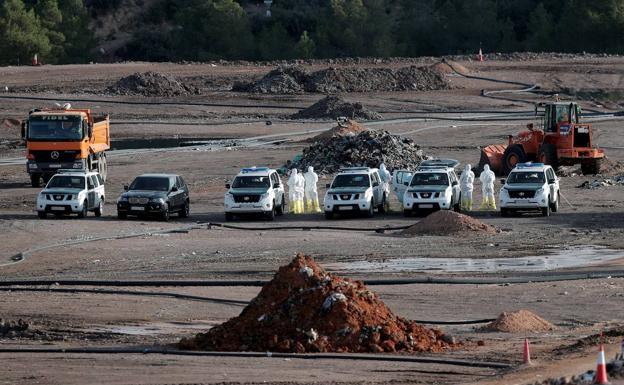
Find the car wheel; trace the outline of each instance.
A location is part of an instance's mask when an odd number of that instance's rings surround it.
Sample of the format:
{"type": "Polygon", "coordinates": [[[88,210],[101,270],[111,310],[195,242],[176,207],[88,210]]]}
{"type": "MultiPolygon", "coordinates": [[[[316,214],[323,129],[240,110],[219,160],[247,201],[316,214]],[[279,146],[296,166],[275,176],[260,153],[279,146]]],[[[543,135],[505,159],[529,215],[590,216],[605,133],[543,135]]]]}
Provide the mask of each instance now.
{"type": "Polygon", "coordinates": [[[411,210],[404,210],[403,213],[405,217],[411,217],[413,213],[412,212],[411,210]]]}
{"type": "Polygon", "coordinates": [[[165,207],[163,212],[161,213],[160,218],[161,220],[166,222],[169,221],[170,217],[169,206],[168,204],[165,204],[165,207]]]}
{"type": "Polygon", "coordinates": [[[554,212],[558,212],[559,208],[559,200],[560,196],[561,195],[557,194],[557,199],[551,205],[551,211],[554,212]]]}
{"type": "Polygon", "coordinates": [[[461,210],[461,196],[460,196],[457,202],[453,204],[453,211],[458,212],[458,214],[461,210]]]}
{"type": "Polygon", "coordinates": [[[509,217],[509,210],[505,208],[501,208],[501,211],[500,212],[502,217],[509,217]]]}
{"type": "Polygon", "coordinates": [[[101,217],[103,213],[104,209],[104,201],[105,200],[101,199],[99,204],[97,208],[96,208],[94,212],[96,217],[101,217]]]}
{"type": "Polygon", "coordinates": [[[266,219],[270,221],[273,221],[275,217],[276,213],[275,201],[273,204],[271,210],[265,214],[266,219]]]}
{"type": "Polygon", "coordinates": [[[179,217],[182,218],[188,218],[190,214],[190,202],[187,201],[183,206],[179,212],[179,217]]]}
{"type": "Polygon", "coordinates": [[[117,214],[118,219],[123,220],[127,219],[127,213],[123,213],[118,211],[117,214]]]}
{"type": "Polygon", "coordinates": [[[41,181],[41,175],[39,174],[31,174],[30,176],[31,182],[31,186],[37,188],[35,187],[40,187],[41,181]]]}
{"type": "Polygon", "coordinates": [[[325,218],[329,220],[333,219],[334,215],[333,212],[329,211],[325,211],[325,218]]]}
{"type": "Polygon", "coordinates": [[[226,211],[225,216],[225,220],[228,221],[232,221],[234,219],[234,215],[231,213],[227,213],[226,211]]]}
{"type": "Polygon", "coordinates": [[[369,203],[369,208],[366,213],[366,217],[371,218],[374,216],[374,203],[372,199],[371,200],[369,203]]]}
{"type": "Polygon", "coordinates": [[[82,206],[83,207],[81,212],[78,213],[78,218],[84,218],[86,217],[88,212],[87,207],[87,202],[85,201],[82,206]]]}
{"type": "Polygon", "coordinates": [[[281,203],[277,208],[276,210],[276,214],[280,216],[281,216],[284,214],[285,210],[285,198],[286,197],[282,196],[281,203]]]}
{"type": "Polygon", "coordinates": [[[549,203],[546,207],[542,208],[541,209],[542,216],[546,217],[550,216],[551,211],[550,209],[550,205],[549,203]]]}
{"type": "Polygon", "coordinates": [[[41,219],[46,219],[47,217],[47,213],[44,211],[38,211],[38,217],[41,219]]]}
{"type": "Polygon", "coordinates": [[[384,214],[388,211],[386,209],[387,197],[385,193],[384,195],[381,203],[378,207],[378,211],[380,214],[384,214]]]}

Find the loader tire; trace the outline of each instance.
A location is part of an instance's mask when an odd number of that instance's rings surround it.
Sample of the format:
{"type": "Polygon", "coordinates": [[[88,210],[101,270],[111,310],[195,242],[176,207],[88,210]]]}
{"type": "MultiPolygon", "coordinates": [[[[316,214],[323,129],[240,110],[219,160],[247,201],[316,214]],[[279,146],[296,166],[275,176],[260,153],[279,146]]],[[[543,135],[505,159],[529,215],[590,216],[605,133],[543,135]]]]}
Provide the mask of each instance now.
{"type": "Polygon", "coordinates": [[[596,159],[591,159],[585,160],[581,162],[581,168],[583,175],[595,175],[600,173],[603,158],[594,158],[596,159]]]}
{"type": "Polygon", "coordinates": [[[544,144],[539,148],[538,155],[538,161],[545,164],[550,165],[556,173],[558,171],[559,165],[556,146],[552,144],[544,144]]]}
{"type": "Polygon", "coordinates": [[[503,154],[502,165],[502,174],[507,175],[514,169],[517,164],[526,162],[527,158],[522,145],[515,144],[508,147],[503,154]]]}

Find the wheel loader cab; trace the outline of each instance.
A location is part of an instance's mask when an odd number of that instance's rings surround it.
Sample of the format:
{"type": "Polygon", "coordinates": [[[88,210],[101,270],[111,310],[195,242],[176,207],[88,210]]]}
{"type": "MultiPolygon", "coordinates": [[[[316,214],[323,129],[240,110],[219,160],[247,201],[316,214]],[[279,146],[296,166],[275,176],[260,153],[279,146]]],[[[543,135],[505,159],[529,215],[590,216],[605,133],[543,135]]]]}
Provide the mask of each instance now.
{"type": "Polygon", "coordinates": [[[575,103],[557,103],[546,105],[544,116],[544,133],[557,133],[560,125],[568,123],[577,124],[579,123],[578,117],[580,114],[580,107],[575,103]]]}

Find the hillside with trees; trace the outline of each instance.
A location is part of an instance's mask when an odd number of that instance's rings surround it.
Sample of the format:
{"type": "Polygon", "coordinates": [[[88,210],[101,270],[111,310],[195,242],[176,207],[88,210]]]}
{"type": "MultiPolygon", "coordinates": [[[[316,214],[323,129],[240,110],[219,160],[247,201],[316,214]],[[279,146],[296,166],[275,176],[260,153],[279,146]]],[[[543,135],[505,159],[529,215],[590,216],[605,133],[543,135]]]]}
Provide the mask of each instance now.
{"type": "Polygon", "coordinates": [[[239,0],[2,0],[0,8],[0,63],[4,65],[28,62],[36,52],[45,63],[80,63],[92,60],[139,60],[162,61],[233,59],[259,60],[367,56],[415,56],[475,53],[481,45],[488,52],[534,51],[624,53],[624,0],[289,0],[274,0],[269,13],[263,1],[239,0]]]}

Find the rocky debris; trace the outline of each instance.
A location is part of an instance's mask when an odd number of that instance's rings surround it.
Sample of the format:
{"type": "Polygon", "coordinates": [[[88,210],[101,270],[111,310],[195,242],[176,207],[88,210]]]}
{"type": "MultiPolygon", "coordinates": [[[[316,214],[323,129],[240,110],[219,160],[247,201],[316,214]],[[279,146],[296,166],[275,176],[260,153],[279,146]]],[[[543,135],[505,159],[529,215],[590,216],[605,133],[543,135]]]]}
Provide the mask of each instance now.
{"type": "Polygon", "coordinates": [[[490,332],[506,332],[510,333],[533,332],[543,332],[556,330],[556,326],[532,312],[527,310],[520,310],[513,312],[502,312],[497,319],[489,323],[478,329],[479,331],[490,332]]]}
{"type": "Polygon", "coordinates": [[[294,162],[291,167],[296,167],[305,171],[308,166],[313,166],[316,171],[322,173],[336,173],[340,168],[361,166],[376,167],[382,162],[390,169],[410,168],[412,169],[418,166],[422,160],[427,159],[418,145],[411,140],[380,130],[366,130],[353,135],[333,136],[329,138],[319,140],[303,150],[302,157],[294,162]]]}
{"type": "Polygon", "coordinates": [[[620,175],[612,178],[597,179],[592,181],[586,181],[581,184],[577,186],[577,188],[592,189],[596,189],[609,186],[624,186],[624,175],[620,175]]]}
{"type": "Polygon", "coordinates": [[[354,120],[347,119],[347,120],[342,119],[338,119],[338,124],[334,127],[318,135],[307,140],[307,141],[312,143],[320,141],[325,141],[333,137],[354,136],[368,129],[354,120]]]}
{"type": "Polygon", "coordinates": [[[354,92],[389,91],[405,91],[409,90],[418,91],[449,89],[450,85],[443,75],[438,71],[426,66],[410,66],[398,69],[384,68],[355,68],[333,67],[309,73],[296,66],[281,66],[273,70],[257,81],[250,83],[238,83],[233,87],[233,91],[260,93],[293,94],[305,92],[322,93],[354,92]]]}
{"type": "Polygon", "coordinates": [[[366,109],[360,102],[353,103],[347,102],[341,98],[336,96],[327,96],[309,107],[290,116],[293,119],[321,119],[325,118],[336,119],[340,117],[345,117],[351,119],[376,120],[381,119],[381,115],[377,112],[366,109]]]}
{"type": "Polygon", "coordinates": [[[17,322],[11,321],[6,321],[0,318],[0,337],[6,337],[13,338],[18,336],[22,334],[29,329],[30,325],[26,322],[19,318],[17,322]]]}
{"type": "Polygon", "coordinates": [[[468,75],[470,72],[466,67],[454,61],[450,60],[442,59],[443,60],[430,66],[431,70],[438,73],[442,75],[449,75],[454,74],[457,72],[463,75],[468,75]]]}
{"type": "MultiPolygon", "coordinates": [[[[594,384],[595,371],[591,370],[579,375],[557,378],[550,378],[539,382],[535,382],[534,385],[587,385],[594,384]]],[[[607,376],[609,380],[616,379],[620,379],[624,378],[624,357],[620,355],[614,359],[606,363],[607,376]]]]}
{"type": "Polygon", "coordinates": [[[197,334],[194,338],[182,339],[179,344],[180,349],[228,351],[267,351],[290,352],[440,352],[455,346],[444,341],[442,331],[429,329],[392,313],[376,294],[365,287],[362,282],[345,279],[329,274],[309,257],[299,253],[290,264],[280,267],[273,278],[238,316],[204,333],[197,334]]]}
{"type": "Polygon", "coordinates": [[[417,223],[402,231],[401,234],[410,236],[423,235],[471,235],[476,232],[486,234],[497,234],[498,230],[494,227],[483,222],[477,219],[463,214],[448,210],[439,210],[429,215],[417,223]]]}
{"type": "Polygon", "coordinates": [[[0,128],[11,129],[19,129],[21,126],[21,120],[13,118],[4,118],[0,123],[0,128]]]}
{"type": "Polygon", "coordinates": [[[184,84],[176,79],[172,76],[154,72],[146,72],[144,73],[136,73],[120,79],[113,85],[107,88],[108,93],[123,95],[161,96],[167,97],[196,94],[196,90],[184,84]]]}

